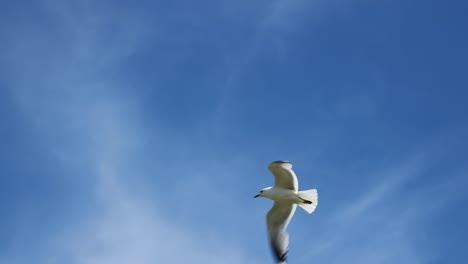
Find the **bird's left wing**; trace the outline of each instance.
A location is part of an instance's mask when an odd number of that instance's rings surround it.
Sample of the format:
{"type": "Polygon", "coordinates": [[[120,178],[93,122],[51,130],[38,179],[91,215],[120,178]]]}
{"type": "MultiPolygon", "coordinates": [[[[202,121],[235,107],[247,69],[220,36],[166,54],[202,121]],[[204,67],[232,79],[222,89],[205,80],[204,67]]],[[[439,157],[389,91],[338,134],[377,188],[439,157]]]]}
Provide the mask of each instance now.
{"type": "Polygon", "coordinates": [[[290,162],[286,161],[275,161],[271,163],[270,163],[268,167],[268,169],[272,172],[275,177],[275,182],[274,186],[276,187],[280,187],[296,191],[298,191],[298,182],[297,177],[292,169],[292,165],[290,162]]]}
{"type": "Polygon", "coordinates": [[[274,206],[270,210],[267,215],[267,224],[270,242],[271,247],[274,255],[277,260],[281,263],[286,261],[288,250],[289,238],[286,229],[291,219],[295,212],[297,205],[295,204],[275,202],[274,206]]]}

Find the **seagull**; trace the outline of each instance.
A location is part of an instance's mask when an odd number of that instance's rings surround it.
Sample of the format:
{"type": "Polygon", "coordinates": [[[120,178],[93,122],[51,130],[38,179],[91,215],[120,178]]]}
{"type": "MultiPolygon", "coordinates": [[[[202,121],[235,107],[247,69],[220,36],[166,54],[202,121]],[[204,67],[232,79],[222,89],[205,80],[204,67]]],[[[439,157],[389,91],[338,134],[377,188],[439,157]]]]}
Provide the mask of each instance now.
{"type": "Polygon", "coordinates": [[[278,263],[285,263],[287,258],[289,239],[286,229],[295,212],[298,205],[308,213],[311,214],[316,208],[318,204],[318,194],[316,189],[312,189],[303,191],[298,191],[298,180],[292,168],[292,164],[288,161],[275,161],[269,164],[268,168],[276,178],[273,186],[262,189],[254,198],[261,197],[266,197],[276,202],[267,214],[266,219],[270,243],[273,254],[278,263]]]}

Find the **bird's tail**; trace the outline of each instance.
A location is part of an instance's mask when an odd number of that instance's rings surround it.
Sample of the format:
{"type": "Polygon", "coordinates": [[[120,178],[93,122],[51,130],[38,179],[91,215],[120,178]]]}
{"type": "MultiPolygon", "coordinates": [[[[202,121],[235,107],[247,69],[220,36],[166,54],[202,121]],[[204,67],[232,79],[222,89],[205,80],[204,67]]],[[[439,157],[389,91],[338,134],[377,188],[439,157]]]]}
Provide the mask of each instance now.
{"type": "Polygon", "coordinates": [[[318,194],[316,189],[309,189],[311,190],[300,191],[299,190],[298,195],[303,201],[304,202],[297,204],[308,213],[311,214],[316,208],[318,204],[318,194]]]}

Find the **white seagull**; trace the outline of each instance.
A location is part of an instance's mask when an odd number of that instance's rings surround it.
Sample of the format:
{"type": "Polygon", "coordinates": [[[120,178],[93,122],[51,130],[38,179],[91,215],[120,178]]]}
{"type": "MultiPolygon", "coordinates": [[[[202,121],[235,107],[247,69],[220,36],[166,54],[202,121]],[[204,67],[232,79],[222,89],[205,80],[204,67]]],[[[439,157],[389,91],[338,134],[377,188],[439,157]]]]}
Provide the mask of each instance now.
{"type": "Polygon", "coordinates": [[[316,189],[312,189],[303,191],[298,191],[298,180],[292,168],[292,164],[287,161],[275,161],[269,164],[268,168],[273,174],[275,178],[274,186],[262,189],[254,198],[261,197],[265,197],[275,201],[274,205],[267,214],[267,225],[271,247],[275,257],[279,263],[284,263],[287,257],[289,240],[286,229],[298,205],[310,214],[314,211],[318,204],[318,194],[316,189]]]}

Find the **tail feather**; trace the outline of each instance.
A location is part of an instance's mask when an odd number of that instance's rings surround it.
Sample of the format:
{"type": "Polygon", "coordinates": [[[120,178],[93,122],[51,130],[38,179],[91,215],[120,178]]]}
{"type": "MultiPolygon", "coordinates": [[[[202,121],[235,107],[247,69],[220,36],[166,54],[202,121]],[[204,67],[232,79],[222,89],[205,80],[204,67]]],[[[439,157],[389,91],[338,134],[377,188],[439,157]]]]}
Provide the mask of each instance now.
{"type": "Polygon", "coordinates": [[[311,190],[300,191],[299,190],[298,195],[301,199],[305,200],[303,203],[297,204],[308,213],[311,214],[316,208],[318,204],[318,193],[316,189],[309,189],[311,190]]]}

